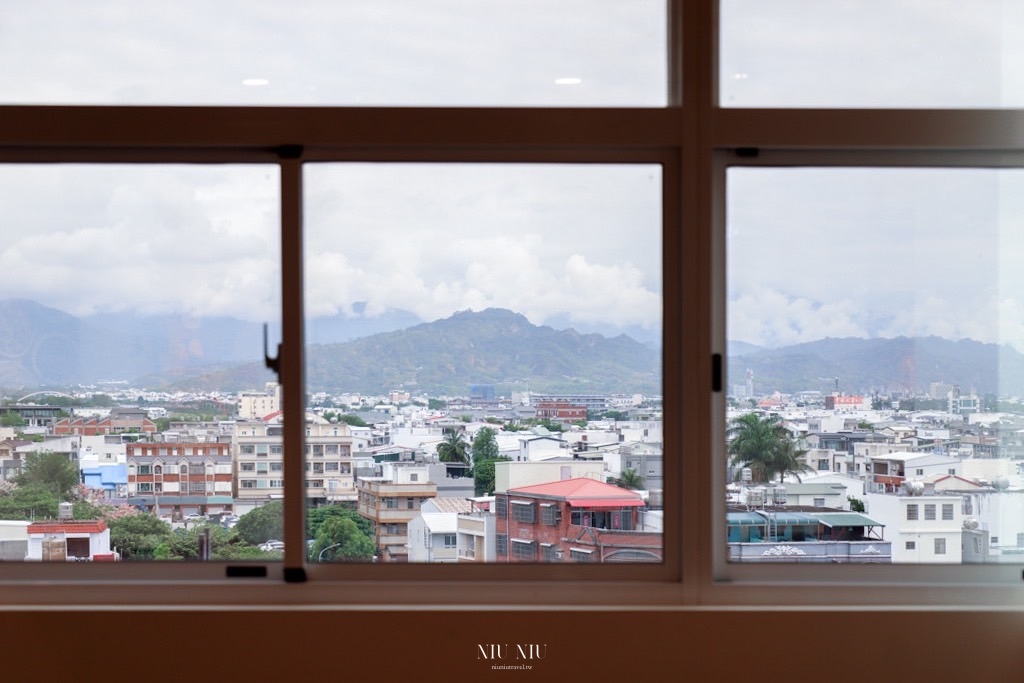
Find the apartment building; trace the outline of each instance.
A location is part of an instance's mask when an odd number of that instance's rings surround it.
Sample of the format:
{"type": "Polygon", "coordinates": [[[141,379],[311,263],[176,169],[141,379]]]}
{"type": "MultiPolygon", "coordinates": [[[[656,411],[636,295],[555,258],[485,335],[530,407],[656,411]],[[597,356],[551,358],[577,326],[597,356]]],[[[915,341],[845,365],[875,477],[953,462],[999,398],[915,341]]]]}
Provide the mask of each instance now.
{"type": "MultiPolygon", "coordinates": [[[[235,463],[236,495],[240,502],[258,505],[284,496],[284,461],[282,413],[273,413],[262,419],[240,421],[236,423],[233,442],[235,463]]],[[[346,423],[333,423],[307,412],[305,446],[306,495],[310,504],[317,505],[356,500],[352,458],[352,438],[346,423]]]]}
{"type": "Polygon", "coordinates": [[[429,469],[426,464],[411,462],[385,462],[377,466],[377,476],[358,477],[356,484],[358,495],[358,514],[370,521],[380,560],[387,562],[409,562],[408,531],[410,522],[419,515],[422,504],[426,501],[437,497],[437,485],[429,480],[429,469]]]}
{"type": "Polygon", "coordinates": [[[190,514],[206,514],[233,511],[232,455],[231,445],[226,443],[136,443],[127,445],[128,480],[127,485],[129,503],[178,519],[190,514]]]}
{"type": "Polygon", "coordinates": [[[263,391],[240,392],[237,397],[238,405],[237,413],[240,420],[256,420],[281,410],[281,386],[276,382],[267,382],[263,391]]]}

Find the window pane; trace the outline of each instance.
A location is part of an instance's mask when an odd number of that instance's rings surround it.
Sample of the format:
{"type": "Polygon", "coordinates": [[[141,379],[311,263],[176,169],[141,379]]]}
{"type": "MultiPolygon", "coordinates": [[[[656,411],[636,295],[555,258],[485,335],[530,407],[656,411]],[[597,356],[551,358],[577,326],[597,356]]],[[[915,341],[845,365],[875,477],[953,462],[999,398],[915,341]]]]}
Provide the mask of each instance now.
{"type": "Polygon", "coordinates": [[[640,550],[639,562],[661,560],[662,453],[661,370],[661,168],[655,165],[308,164],[305,171],[307,386],[311,401],[309,424],[323,433],[324,443],[350,450],[351,469],[333,492],[309,490],[310,516],[348,515],[355,526],[311,529],[314,555],[322,560],[367,559],[349,550],[365,535],[378,562],[510,561],[571,561],[565,537],[607,548],[592,561],[623,560],[609,550],[640,550]],[[539,504],[554,502],[558,509],[541,515],[539,504]],[[542,557],[538,541],[555,546],[542,557]],[[587,513],[585,524],[571,514],[587,513]]]}
{"type": "MultiPolygon", "coordinates": [[[[273,559],[247,544],[234,542],[230,526],[246,505],[235,499],[234,451],[236,390],[269,379],[262,367],[261,321],[276,322],[280,316],[278,166],[90,165],[0,165],[0,212],[5,218],[0,236],[0,381],[11,400],[0,409],[0,516],[13,531],[2,544],[4,560],[273,559]]],[[[238,486],[244,492],[253,480],[243,462],[238,486]]]]}
{"type": "Polygon", "coordinates": [[[731,168],[727,177],[727,303],[730,483],[728,519],[730,556],[735,560],[874,562],[1019,562],[1024,547],[990,547],[989,538],[1015,538],[1024,517],[1006,492],[1022,485],[1018,463],[1024,452],[1024,354],[1021,257],[1024,252],[1024,171],[1017,169],[929,168],[731,168]],[[825,493],[824,506],[807,507],[813,496],[825,493]]]}
{"type": "Polygon", "coordinates": [[[172,3],[142,3],[129,0],[100,0],[86,4],[43,0],[7,9],[0,18],[0,91],[3,103],[80,104],[280,104],[296,105],[665,106],[667,99],[666,1],[662,0],[444,0],[426,3],[415,0],[312,0],[298,4],[273,1],[229,0],[214,3],[190,0],[172,3]]]}
{"type": "Polygon", "coordinates": [[[918,108],[983,108],[1022,107],[1024,98],[1024,5],[1013,0],[977,0],[969,3],[956,0],[893,0],[885,2],[850,0],[823,2],[816,0],[721,0],[720,105],[726,107],[918,108]]]}

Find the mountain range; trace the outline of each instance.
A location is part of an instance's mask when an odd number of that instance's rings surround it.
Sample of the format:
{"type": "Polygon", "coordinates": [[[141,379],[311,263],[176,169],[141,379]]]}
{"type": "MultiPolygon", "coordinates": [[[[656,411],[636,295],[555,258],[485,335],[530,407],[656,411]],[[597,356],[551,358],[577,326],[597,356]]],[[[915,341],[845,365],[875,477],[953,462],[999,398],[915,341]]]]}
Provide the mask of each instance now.
{"type": "Polygon", "coordinates": [[[748,370],[752,375],[755,396],[775,392],[792,393],[804,390],[819,390],[827,394],[837,389],[848,394],[927,392],[932,382],[959,386],[962,391],[1003,396],[1024,396],[1024,356],[1011,347],[964,339],[956,341],[931,336],[919,338],[900,337],[887,339],[832,338],[772,349],[740,343],[730,343],[727,371],[728,385],[744,384],[748,370]]]}
{"type": "MultiPolygon", "coordinates": [[[[407,311],[393,311],[381,316],[336,316],[307,323],[307,386],[310,391],[381,393],[403,387],[414,392],[465,395],[470,384],[500,384],[502,393],[528,389],[539,392],[660,394],[661,390],[661,352],[624,334],[613,337],[531,324],[524,316],[500,308],[477,312],[465,311],[426,324],[407,311]]],[[[117,380],[154,389],[255,389],[273,376],[263,366],[262,325],[227,317],[213,318],[123,313],[78,317],[26,300],[0,300],[0,386],[22,388],[57,387],[117,380]]],[[[778,348],[766,348],[742,342],[728,343],[727,384],[744,384],[749,370],[757,395],[815,390],[854,393],[926,392],[933,381],[960,386],[962,390],[1009,396],[1024,394],[1024,356],[1009,346],[934,337],[896,339],[833,338],[778,348]]],[[[272,344],[279,337],[271,330],[272,344]]]]}
{"type": "MultiPolygon", "coordinates": [[[[660,393],[660,352],[625,335],[613,337],[533,325],[523,316],[500,308],[477,312],[463,311],[443,320],[416,324],[416,316],[400,310],[373,318],[325,318],[307,323],[307,385],[310,391],[341,391],[381,393],[401,387],[423,392],[465,394],[470,384],[502,384],[537,391],[660,393]]],[[[254,389],[272,377],[263,365],[263,326],[235,319],[122,313],[78,317],[26,300],[4,300],[0,302],[0,387],[66,386],[116,380],[153,389],[254,389]]],[[[271,343],[280,336],[271,329],[271,343]]]]}

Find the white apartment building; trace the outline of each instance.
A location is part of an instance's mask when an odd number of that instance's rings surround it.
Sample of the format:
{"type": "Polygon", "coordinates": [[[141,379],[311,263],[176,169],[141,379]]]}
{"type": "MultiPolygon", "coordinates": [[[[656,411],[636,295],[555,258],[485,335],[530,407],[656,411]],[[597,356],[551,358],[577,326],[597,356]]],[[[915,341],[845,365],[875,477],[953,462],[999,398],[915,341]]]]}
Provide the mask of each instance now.
{"type": "Polygon", "coordinates": [[[460,513],[469,513],[472,506],[468,499],[450,498],[434,498],[422,502],[419,515],[408,522],[408,562],[452,563],[459,561],[458,530],[460,513]]]}
{"type": "Polygon", "coordinates": [[[239,392],[238,397],[238,418],[244,420],[254,420],[263,418],[281,410],[281,386],[275,382],[267,382],[263,392],[239,392]]]}
{"type": "MultiPolygon", "coordinates": [[[[236,423],[234,441],[236,496],[240,502],[264,502],[284,496],[284,478],[282,416],[278,413],[267,420],[247,420],[236,423]]],[[[311,413],[307,413],[305,446],[306,494],[310,504],[325,504],[356,500],[352,458],[352,440],[346,423],[331,423],[311,413]]]]}
{"type": "Polygon", "coordinates": [[[865,495],[866,514],[884,526],[884,538],[892,543],[892,563],[906,563],[923,564],[927,563],[960,564],[962,560],[962,540],[964,525],[961,495],[948,493],[942,494],[900,495],[888,493],[869,493],[865,495]]]}

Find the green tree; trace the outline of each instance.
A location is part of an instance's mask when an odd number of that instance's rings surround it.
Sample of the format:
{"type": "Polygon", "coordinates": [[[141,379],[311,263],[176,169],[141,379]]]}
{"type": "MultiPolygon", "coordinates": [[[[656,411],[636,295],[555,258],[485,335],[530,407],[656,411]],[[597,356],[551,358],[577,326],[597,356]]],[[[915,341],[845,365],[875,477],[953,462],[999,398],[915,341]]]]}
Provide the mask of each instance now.
{"type": "Polygon", "coordinates": [[[787,474],[794,474],[799,481],[801,473],[811,469],[799,459],[804,451],[797,451],[793,438],[777,416],[762,416],[756,413],[748,413],[733,420],[728,429],[728,454],[732,456],[731,462],[735,466],[751,468],[753,482],[770,482],[777,476],[780,483],[787,474]]]}
{"type": "Polygon", "coordinates": [[[447,432],[443,441],[437,445],[436,449],[439,456],[440,461],[446,463],[455,463],[470,464],[470,456],[469,447],[466,441],[464,432],[460,430],[452,429],[447,432]]]}
{"type": "Polygon", "coordinates": [[[369,562],[375,553],[375,548],[373,540],[359,528],[355,521],[347,517],[329,517],[320,527],[310,552],[310,558],[318,560],[322,557],[323,561],[369,562]]]}
{"type": "Polygon", "coordinates": [[[638,490],[643,488],[644,484],[644,479],[635,469],[627,468],[621,472],[620,476],[616,481],[616,485],[631,490],[638,490]]]}
{"type": "Polygon", "coordinates": [[[865,503],[861,500],[852,496],[847,496],[847,500],[849,501],[851,511],[856,512],[862,513],[866,512],[865,503]]]}
{"type": "Polygon", "coordinates": [[[439,399],[432,398],[428,398],[428,404],[427,402],[428,409],[433,410],[442,410],[447,408],[447,402],[439,399]]]}
{"type": "Polygon", "coordinates": [[[503,455],[497,457],[474,461],[473,471],[475,495],[479,496],[488,495],[494,492],[495,488],[495,462],[508,461],[512,459],[503,455]]]}
{"type": "Polygon", "coordinates": [[[493,459],[498,457],[499,453],[495,430],[489,427],[484,427],[479,430],[472,441],[472,456],[474,463],[486,459],[493,459]]]}
{"type": "Polygon", "coordinates": [[[79,469],[65,454],[49,451],[39,451],[26,454],[23,471],[14,479],[19,486],[30,485],[35,485],[43,487],[50,491],[60,500],[69,500],[69,495],[71,491],[80,481],[79,469]]]}
{"type": "Polygon", "coordinates": [[[0,519],[13,520],[23,520],[56,518],[60,501],[50,488],[36,484],[17,485],[12,491],[0,495],[0,519]]]}
{"type": "Polygon", "coordinates": [[[257,546],[269,540],[283,540],[283,501],[272,501],[241,516],[233,529],[240,539],[245,543],[252,546],[257,546]]]}
{"type": "Polygon", "coordinates": [[[77,500],[73,502],[72,512],[73,519],[80,520],[92,520],[104,518],[112,508],[111,506],[95,505],[86,500],[77,500]]]}
{"type": "Polygon", "coordinates": [[[120,552],[123,559],[127,561],[134,560],[146,560],[155,559],[155,553],[158,547],[169,541],[172,534],[171,527],[165,522],[152,513],[140,513],[132,515],[128,515],[107,521],[110,532],[110,544],[120,552]]]}
{"type": "Polygon", "coordinates": [[[338,417],[338,420],[351,426],[364,427],[369,426],[363,419],[356,415],[350,414],[345,414],[338,417]]]}
{"type": "Polygon", "coordinates": [[[333,519],[343,518],[352,520],[365,535],[370,536],[371,532],[370,522],[358,514],[353,504],[340,503],[307,509],[306,516],[307,538],[315,539],[319,533],[322,525],[328,520],[333,519]]]}
{"type": "Polygon", "coordinates": [[[12,410],[11,410],[0,415],[0,426],[7,427],[24,427],[27,423],[20,414],[12,410]]]}

